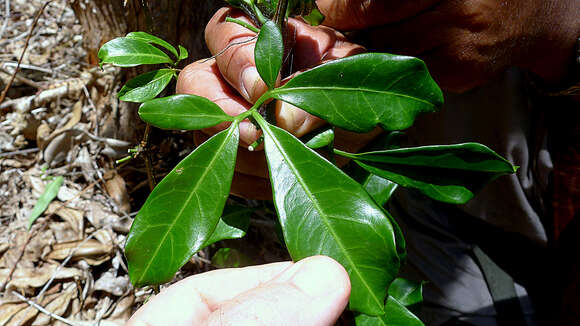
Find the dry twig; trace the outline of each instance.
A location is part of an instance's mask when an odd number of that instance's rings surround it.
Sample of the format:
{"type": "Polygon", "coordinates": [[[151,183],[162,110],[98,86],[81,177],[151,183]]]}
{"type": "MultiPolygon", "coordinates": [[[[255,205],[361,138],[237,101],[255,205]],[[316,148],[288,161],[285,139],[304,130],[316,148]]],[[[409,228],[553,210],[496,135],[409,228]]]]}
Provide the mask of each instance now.
{"type": "Polygon", "coordinates": [[[0,95],[0,105],[4,101],[8,91],[12,85],[18,72],[23,59],[31,39],[33,32],[35,28],[38,23],[39,19],[42,14],[44,10],[53,0],[49,0],[40,8],[36,15],[32,24],[23,49],[16,68],[4,90],[0,95]]]}
{"type": "Polygon", "coordinates": [[[68,325],[72,326],[76,326],[78,325],[72,322],[67,319],[53,313],[47,310],[43,307],[36,303],[30,300],[23,296],[19,293],[15,291],[12,291],[12,294],[17,297],[21,300],[25,302],[32,307],[49,316],[50,317],[60,321],[68,325]]]}

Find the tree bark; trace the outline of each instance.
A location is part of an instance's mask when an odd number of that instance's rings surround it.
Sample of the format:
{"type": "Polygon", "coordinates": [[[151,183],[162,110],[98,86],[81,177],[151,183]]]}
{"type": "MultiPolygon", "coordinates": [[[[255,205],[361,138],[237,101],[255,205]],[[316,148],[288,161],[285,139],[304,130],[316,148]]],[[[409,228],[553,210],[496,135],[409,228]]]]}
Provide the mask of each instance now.
{"type": "MultiPolygon", "coordinates": [[[[191,60],[207,57],[208,53],[204,43],[204,29],[207,22],[216,10],[225,4],[221,1],[211,0],[69,0],[70,5],[74,11],[83,29],[83,40],[88,62],[94,65],[98,64],[97,50],[105,43],[114,38],[123,36],[132,31],[145,31],[160,37],[175,45],[181,44],[189,50],[191,60]]],[[[134,141],[138,140],[136,124],[140,121],[136,113],[137,106],[122,102],[116,102],[106,106],[99,115],[104,126],[100,128],[102,136],[134,141]]],[[[113,89],[118,89],[128,78],[136,75],[134,71],[116,79],[119,85],[113,85],[113,89]]]]}
{"type": "Polygon", "coordinates": [[[69,0],[70,4],[83,27],[84,33],[84,41],[90,63],[97,64],[97,59],[96,55],[101,45],[116,37],[122,36],[131,31],[144,31],[154,34],[175,44],[181,44],[187,47],[194,59],[207,55],[204,43],[204,27],[211,16],[219,7],[223,6],[222,1],[208,0],[78,0],[69,0]]]}

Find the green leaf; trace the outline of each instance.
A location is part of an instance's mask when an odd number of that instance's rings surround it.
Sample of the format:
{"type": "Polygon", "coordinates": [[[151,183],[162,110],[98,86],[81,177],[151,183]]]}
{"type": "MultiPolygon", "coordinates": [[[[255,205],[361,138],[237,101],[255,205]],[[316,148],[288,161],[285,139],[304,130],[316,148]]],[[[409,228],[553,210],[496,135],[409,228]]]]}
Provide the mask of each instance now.
{"type": "Polygon", "coordinates": [[[192,95],[185,95],[181,94],[152,100],[142,104],[139,110],[139,114],[142,120],[154,126],[162,129],[185,130],[197,130],[213,126],[223,122],[232,121],[235,119],[224,113],[221,108],[211,101],[203,97],[192,95]]]}
{"type": "Polygon", "coordinates": [[[125,252],[129,265],[129,275],[135,287],[152,284],[159,284],[171,280],[177,270],[187,262],[193,254],[199,250],[215,230],[229,194],[239,140],[238,124],[234,124],[228,129],[217,134],[200,146],[173,169],[157,186],[150,195],[134,220],[126,242],[125,252]]]}
{"type": "Polygon", "coordinates": [[[306,141],[306,146],[307,146],[313,149],[316,149],[329,146],[329,145],[333,144],[334,140],[334,132],[332,128],[329,128],[324,131],[317,134],[307,142],[306,141]]]}
{"type": "Polygon", "coordinates": [[[238,239],[244,237],[249,226],[251,214],[253,210],[248,208],[235,206],[226,206],[224,210],[223,214],[210,238],[206,242],[203,247],[206,247],[219,241],[230,239],[238,239]]]}
{"type": "Polygon", "coordinates": [[[306,22],[313,26],[317,26],[321,24],[324,21],[325,17],[317,8],[312,10],[309,14],[305,15],[302,16],[306,22]]]}
{"type": "Polygon", "coordinates": [[[320,24],[325,18],[319,10],[316,4],[315,0],[290,0],[289,10],[291,15],[302,16],[310,25],[316,26],[320,24]]]}
{"type": "Polygon", "coordinates": [[[387,287],[397,274],[399,266],[393,229],[388,219],[364,189],[357,183],[332,164],[307,147],[286,131],[268,124],[258,115],[254,115],[263,130],[265,138],[265,148],[273,190],[275,204],[283,230],[286,245],[293,259],[297,260],[318,254],[327,255],[335,259],[343,265],[349,274],[352,287],[350,302],[350,309],[376,315],[382,314],[387,287]]]}
{"type": "Polygon", "coordinates": [[[176,48],[169,43],[160,38],[145,32],[132,32],[128,34],[127,33],[126,38],[138,40],[146,42],[151,44],[155,44],[160,46],[166,49],[172,53],[176,58],[179,58],[180,56],[177,51],[176,48]]]}
{"type": "Polygon", "coordinates": [[[417,282],[402,278],[397,278],[390,285],[387,293],[400,303],[405,306],[410,306],[419,303],[423,301],[423,297],[422,293],[423,287],[423,282],[417,282]]]}
{"type": "Polygon", "coordinates": [[[388,201],[397,188],[398,186],[397,184],[388,180],[378,176],[369,172],[367,177],[362,184],[365,189],[371,196],[380,206],[384,206],[388,201]]]}
{"type": "Polygon", "coordinates": [[[218,268],[237,268],[244,267],[252,265],[252,259],[240,251],[236,249],[230,248],[220,248],[212,257],[211,261],[214,266],[218,268]]]}
{"type": "Polygon", "coordinates": [[[188,58],[189,56],[189,54],[186,48],[180,45],[179,46],[179,51],[178,62],[179,62],[188,58]]]}
{"type": "Polygon", "coordinates": [[[517,169],[511,163],[483,145],[475,143],[464,143],[466,144],[429,146],[379,151],[357,154],[344,153],[336,150],[337,154],[354,159],[356,163],[371,173],[390,180],[404,187],[415,188],[433,199],[452,204],[464,204],[473,197],[475,192],[489,182],[502,175],[515,173],[517,169]]]}
{"type": "Polygon", "coordinates": [[[369,316],[362,314],[355,317],[356,326],[425,326],[411,311],[409,311],[406,307],[391,296],[390,295],[385,306],[385,311],[384,315],[377,317],[369,316]]]}
{"type": "Polygon", "coordinates": [[[443,102],[442,93],[427,71],[424,63],[417,58],[374,53],[367,53],[332,61],[298,75],[282,86],[267,93],[271,97],[290,103],[341,128],[357,132],[370,132],[377,124],[388,130],[398,130],[410,127],[418,114],[435,111],[443,102]]]}
{"type": "MultiPolygon", "coordinates": [[[[398,185],[390,181],[372,174],[365,170],[355,164],[350,167],[350,174],[356,181],[360,183],[363,187],[375,201],[379,206],[384,207],[398,186],[398,185]]],[[[402,266],[407,259],[406,246],[406,241],[398,223],[387,210],[383,208],[383,212],[388,218],[393,227],[397,251],[402,266]]]]}
{"type": "Polygon", "coordinates": [[[146,64],[152,64],[173,63],[173,60],[164,52],[152,45],[140,40],[125,38],[117,38],[108,42],[101,47],[98,53],[98,57],[100,60],[100,64],[110,63],[116,66],[123,67],[131,67],[146,64]]]}
{"type": "Polygon", "coordinates": [[[118,96],[120,100],[128,102],[144,102],[153,99],[163,91],[170,82],[175,74],[174,70],[170,69],[159,69],[161,70],[156,70],[142,74],[132,79],[124,85],[122,89],[119,91],[118,96]]]}
{"type": "Polygon", "coordinates": [[[276,81],[279,74],[282,63],[284,48],[282,36],[281,32],[274,22],[268,20],[261,28],[255,48],[255,60],[257,69],[261,77],[269,88],[272,89],[275,87],[276,81]]]}
{"type": "Polygon", "coordinates": [[[47,185],[43,193],[38,199],[28,219],[28,229],[30,229],[36,220],[47,208],[57,195],[61,186],[63,185],[64,179],[62,176],[58,176],[51,182],[47,185]]]}

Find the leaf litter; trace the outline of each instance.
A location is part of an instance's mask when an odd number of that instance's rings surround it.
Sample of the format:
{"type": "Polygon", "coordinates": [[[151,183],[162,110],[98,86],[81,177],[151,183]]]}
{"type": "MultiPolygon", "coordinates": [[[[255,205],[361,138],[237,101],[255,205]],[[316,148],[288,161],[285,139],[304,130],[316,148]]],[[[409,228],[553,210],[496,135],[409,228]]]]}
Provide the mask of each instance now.
{"type": "MultiPolygon", "coordinates": [[[[130,283],[122,249],[133,218],[148,193],[147,170],[143,162],[137,159],[124,166],[117,166],[112,162],[127,155],[127,150],[136,144],[117,132],[117,126],[111,117],[118,112],[119,103],[116,98],[121,70],[107,66],[102,69],[87,64],[87,56],[82,46],[82,28],[66,0],[53,0],[43,12],[33,32],[21,66],[4,102],[0,103],[0,325],[122,325],[155,291],[149,287],[134,289],[130,283]],[[39,199],[44,207],[28,231],[27,226],[39,199]],[[53,180],[60,180],[49,201],[41,198],[53,180]]],[[[196,254],[176,276],[174,282],[192,274],[207,271],[217,266],[211,264],[212,255],[225,246],[247,257],[248,263],[257,264],[290,259],[276,231],[274,209],[271,204],[230,198],[229,203],[253,208],[252,222],[245,239],[220,242],[196,254]]],[[[46,2],[39,0],[1,0],[0,5],[0,92],[4,89],[14,72],[37,11],[46,2]]],[[[155,142],[155,177],[159,179],[194,148],[193,137],[177,132],[164,132],[155,142]]]]}
{"type": "MultiPolygon", "coordinates": [[[[125,154],[130,143],[117,139],[98,136],[99,116],[94,107],[102,108],[111,102],[112,94],[105,86],[112,84],[116,71],[111,68],[101,70],[87,65],[82,43],[81,27],[65,0],[54,0],[47,6],[34,30],[20,70],[0,109],[0,325],[65,325],[64,320],[76,325],[123,325],[136,308],[153,293],[151,289],[136,291],[129,282],[121,251],[131,220],[131,204],[124,178],[111,163],[115,155],[125,154]],[[32,303],[44,309],[48,314],[36,309],[32,303]],[[30,220],[31,230],[26,229],[30,220]]],[[[7,85],[21,54],[35,14],[45,1],[35,0],[11,0],[0,3],[0,92],[7,85]],[[9,16],[4,15],[9,4],[9,16]]]]}

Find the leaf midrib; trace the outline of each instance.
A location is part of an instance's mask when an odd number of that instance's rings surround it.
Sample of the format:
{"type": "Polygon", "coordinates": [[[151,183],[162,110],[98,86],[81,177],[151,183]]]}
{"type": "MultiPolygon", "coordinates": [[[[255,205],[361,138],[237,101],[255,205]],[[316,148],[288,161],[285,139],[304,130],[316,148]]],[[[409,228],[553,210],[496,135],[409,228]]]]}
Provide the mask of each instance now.
{"type": "MultiPolygon", "coordinates": [[[[189,195],[187,199],[184,203],[189,203],[194,195],[202,180],[206,178],[210,170],[209,167],[213,165],[217,158],[222,152],[222,150],[228,142],[229,139],[237,127],[238,126],[231,126],[230,130],[224,139],[224,142],[220,146],[218,150],[214,151],[215,154],[210,163],[202,174],[202,175],[198,180],[189,195]]],[[[172,230],[175,226],[183,213],[187,204],[184,204],[181,209],[177,216],[174,220],[170,225],[167,232],[164,235],[161,241],[159,242],[160,244],[157,248],[146,266],[143,271],[139,280],[136,284],[140,284],[143,278],[148,271],[153,261],[159,252],[162,243],[164,243],[170,233],[169,230],[172,230]]]]}
{"type": "Polygon", "coordinates": [[[346,87],[326,86],[300,86],[284,87],[284,86],[271,91],[271,95],[275,95],[289,93],[293,91],[306,90],[312,90],[317,91],[321,90],[357,92],[361,91],[370,93],[383,94],[404,98],[412,100],[423,103],[432,107],[436,107],[436,105],[430,102],[420,99],[420,98],[407,95],[390,91],[386,91],[374,90],[366,88],[354,87],[350,88],[346,87]]]}
{"type": "Polygon", "coordinates": [[[169,76],[169,80],[167,84],[171,81],[171,77],[172,71],[168,69],[167,70],[167,71],[162,72],[162,74],[154,79],[148,82],[147,84],[143,85],[133,88],[129,89],[125,94],[132,94],[135,92],[141,91],[144,88],[149,87],[154,83],[161,81],[169,76]]]}
{"type": "Polygon", "coordinates": [[[356,155],[348,156],[353,160],[372,163],[380,163],[392,165],[396,165],[416,167],[424,167],[436,169],[447,170],[451,171],[456,170],[478,173],[478,172],[498,174],[505,173],[514,173],[511,169],[500,170],[496,169],[478,169],[459,167],[448,167],[426,164],[421,164],[408,162],[394,161],[385,161],[378,159],[367,158],[367,157],[360,155],[356,155]]]}
{"type": "Polygon", "coordinates": [[[225,115],[223,115],[216,113],[216,115],[208,114],[201,115],[199,114],[176,113],[154,112],[144,112],[141,114],[149,116],[157,116],[178,117],[188,117],[195,118],[193,117],[206,118],[211,117],[220,118],[224,120],[225,121],[231,121],[235,120],[234,117],[229,116],[224,114],[225,115]]]}
{"type": "Polygon", "coordinates": [[[138,55],[134,54],[120,55],[110,55],[109,58],[132,58],[137,56],[142,57],[162,58],[168,60],[168,62],[171,62],[171,58],[164,56],[155,54],[151,54],[139,53],[138,55]]]}
{"type": "MultiPolygon", "coordinates": [[[[305,184],[301,176],[297,171],[296,167],[290,162],[292,162],[284,152],[280,144],[277,139],[273,134],[269,126],[262,125],[263,129],[267,132],[283,157],[285,162],[291,169],[301,185],[302,185],[305,192],[309,198],[312,202],[318,212],[324,212],[320,207],[317,200],[313,196],[309,189],[305,184]]],[[[352,269],[357,275],[361,281],[368,290],[372,298],[376,301],[379,306],[385,306],[381,304],[381,300],[375,296],[371,289],[371,288],[362,276],[360,272],[352,260],[349,255],[346,254],[346,251],[342,243],[339,238],[336,234],[333,229],[329,224],[327,220],[326,214],[320,214],[322,220],[333,237],[339,246],[344,255],[352,267],[352,269]]]]}

